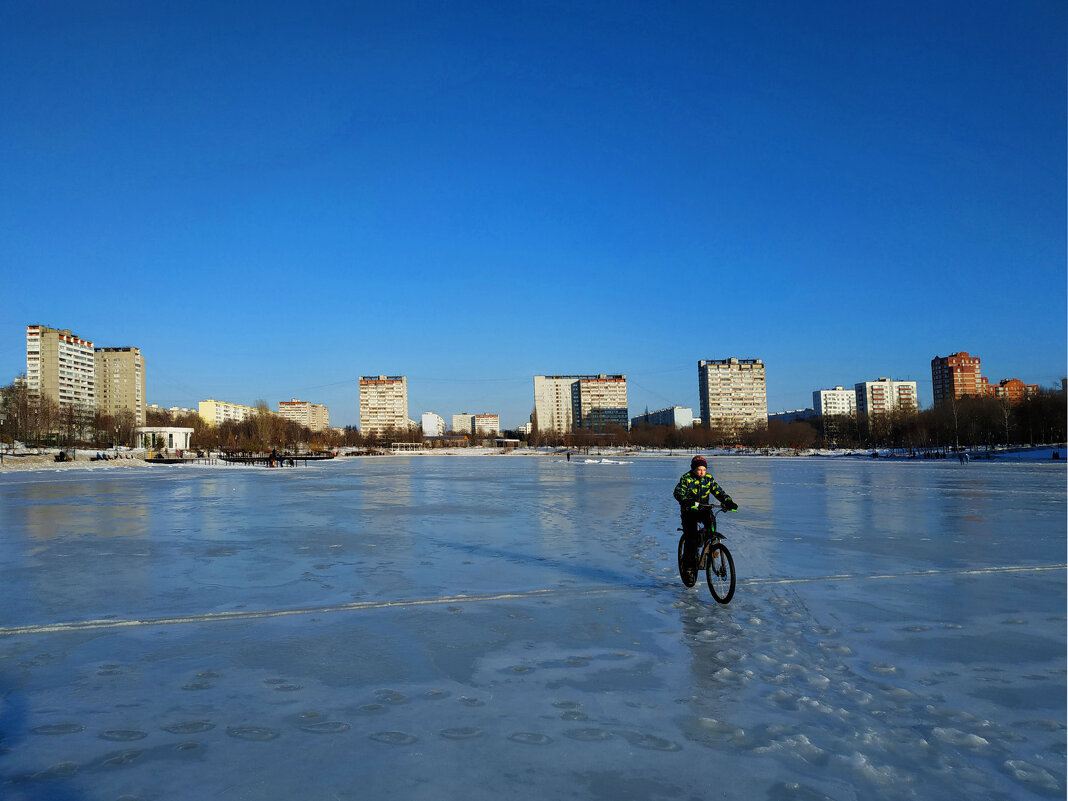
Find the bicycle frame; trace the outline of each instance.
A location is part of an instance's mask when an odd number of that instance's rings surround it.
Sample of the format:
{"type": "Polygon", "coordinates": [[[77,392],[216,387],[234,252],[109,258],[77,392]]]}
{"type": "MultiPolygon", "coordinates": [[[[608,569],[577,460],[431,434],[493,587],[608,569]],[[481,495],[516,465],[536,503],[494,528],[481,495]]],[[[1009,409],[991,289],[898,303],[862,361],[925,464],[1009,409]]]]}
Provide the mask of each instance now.
{"type": "MultiPolygon", "coordinates": [[[[707,526],[704,521],[697,521],[697,531],[701,536],[701,544],[697,559],[697,569],[706,571],[709,589],[715,600],[722,604],[729,603],[734,594],[735,582],[733,559],[727,546],[723,543],[724,535],[717,530],[715,510],[724,510],[722,505],[700,504],[697,511],[708,511],[707,526]]],[[[681,573],[684,534],[679,543],[679,560],[681,573]]]]}

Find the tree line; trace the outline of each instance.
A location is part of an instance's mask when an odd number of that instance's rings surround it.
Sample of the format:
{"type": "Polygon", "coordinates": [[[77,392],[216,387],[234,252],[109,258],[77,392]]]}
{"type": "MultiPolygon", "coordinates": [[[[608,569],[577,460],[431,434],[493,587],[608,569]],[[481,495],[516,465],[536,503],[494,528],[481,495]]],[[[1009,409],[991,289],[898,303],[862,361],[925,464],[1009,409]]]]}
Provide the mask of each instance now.
{"type": "MultiPolygon", "coordinates": [[[[528,445],[586,448],[602,445],[668,449],[765,448],[801,450],[811,448],[889,448],[919,451],[986,448],[1009,445],[1065,443],[1066,439],[1066,400],[1063,392],[1045,391],[1014,404],[996,397],[965,397],[917,412],[898,411],[872,418],[856,415],[816,418],[788,423],[774,421],[738,432],[706,427],[680,428],[639,424],[628,430],[620,426],[609,426],[602,432],[580,431],[564,434],[534,431],[528,435],[506,430],[502,436],[525,440],[528,445]]],[[[280,449],[288,452],[388,447],[395,442],[422,442],[424,438],[419,427],[364,434],[353,426],[316,432],[271,412],[264,400],[255,402],[256,411],[249,419],[210,424],[194,412],[173,414],[165,410],[148,409],[145,425],[193,428],[192,444],[196,449],[242,452],[280,449]]],[[[73,407],[61,408],[52,397],[32,397],[21,381],[0,388],[0,441],[9,444],[16,441],[33,446],[77,446],[97,448],[134,444],[135,415],[127,409],[116,415],[73,407]]]]}
{"type": "Polygon", "coordinates": [[[900,410],[879,416],[853,415],[818,417],[786,423],[775,420],[739,431],[698,426],[680,429],[670,426],[638,424],[627,430],[621,427],[608,427],[601,433],[582,431],[565,434],[535,431],[527,438],[530,444],[582,448],[611,444],[643,448],[704,450],[739,446],[752,449],[884,448],[923,452],[986,448],[1013,445],[1065,443],[1067,408],[1064,392],[1044,391],[1016,403],[994,397],[967,397],[946,402],[933,408],[918,411],[900,410]]]}

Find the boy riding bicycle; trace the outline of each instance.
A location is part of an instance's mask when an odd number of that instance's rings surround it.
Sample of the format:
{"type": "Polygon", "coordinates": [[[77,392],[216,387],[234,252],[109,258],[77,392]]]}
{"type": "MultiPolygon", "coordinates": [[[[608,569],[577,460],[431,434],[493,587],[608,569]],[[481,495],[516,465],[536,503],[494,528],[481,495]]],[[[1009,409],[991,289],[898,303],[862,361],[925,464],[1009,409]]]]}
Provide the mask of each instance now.
{"type": "Polygon", "coordinates": [[[707,530],[712,530],[712,525],[709,510],[699,508],[701,504],[708,504],[710,495],[720,501],[726,511],[736,510],[738,506],[707,472],[707,462],[702,456],[696,456],[692,459],[690,470],[680,478],[672,494],[679,503],[684,534],[683,567],[683,582],[688,587],[692,587],[696,582],[697,569],[696,560],[703,543],[697,529],[698,523],[703,523],[707,530]]]}

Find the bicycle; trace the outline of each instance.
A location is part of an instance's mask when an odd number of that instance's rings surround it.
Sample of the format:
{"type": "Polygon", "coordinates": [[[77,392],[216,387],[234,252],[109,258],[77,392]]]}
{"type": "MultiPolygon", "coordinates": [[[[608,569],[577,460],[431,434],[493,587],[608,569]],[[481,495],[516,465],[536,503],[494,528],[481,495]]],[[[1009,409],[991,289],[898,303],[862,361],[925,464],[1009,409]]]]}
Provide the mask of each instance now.
{"type": "MultiPolygon", "coordinates": [[[[705,570],[707,583],[712,597],[721,604],[728,604],[735,593],[736,579],[733,558],[728,548],[722,542],[724,535],[716,529],[715,509],[724,510],[721,505],[700,504],[699,510],[708,510],[713,531],[708,531],[703,523],[698,523],[698,531],[702,536],[703,544],[698,558],[697,570],[705,570]]],[[[685,534],[683,534],[678,543],[678,563],[680,575],[685,581],[683,561],[685,534]]]]}

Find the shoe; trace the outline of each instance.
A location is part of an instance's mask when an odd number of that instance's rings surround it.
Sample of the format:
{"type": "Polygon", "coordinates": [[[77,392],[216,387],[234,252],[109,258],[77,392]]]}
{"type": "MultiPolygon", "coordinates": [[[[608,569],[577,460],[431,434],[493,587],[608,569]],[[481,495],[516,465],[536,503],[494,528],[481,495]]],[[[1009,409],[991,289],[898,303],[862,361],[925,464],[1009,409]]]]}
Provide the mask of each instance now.
{"type": "Polygon", "coordinates": [[[697,576],[697,570],[692,567],[685,567],[682,572],[682,578],[683,582],[686,587],[692,587],[696,584],[697,576]]]}

